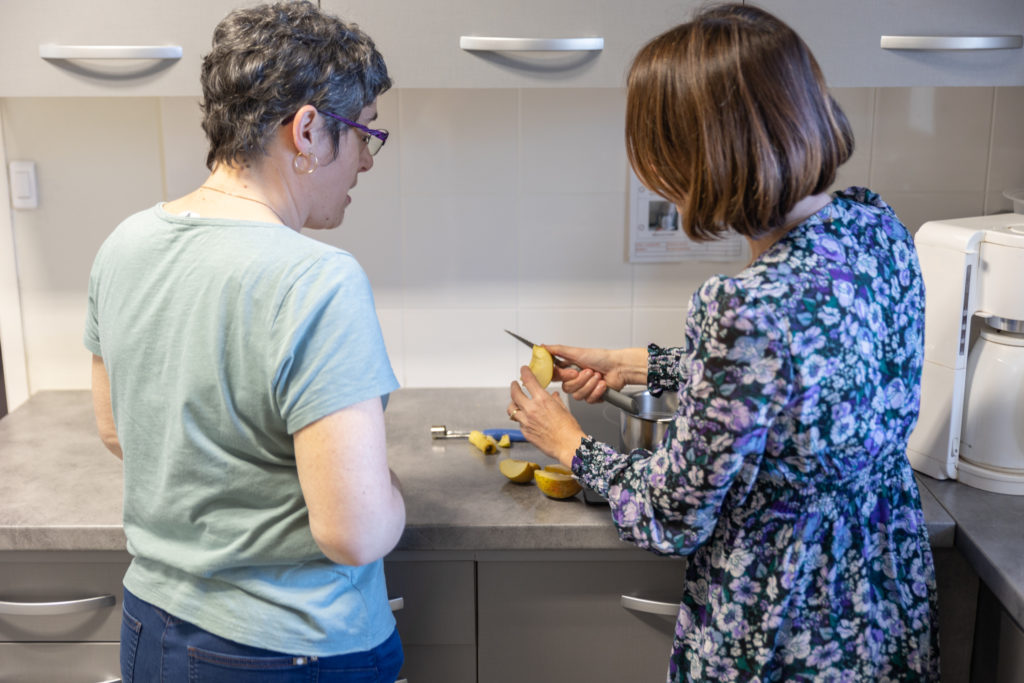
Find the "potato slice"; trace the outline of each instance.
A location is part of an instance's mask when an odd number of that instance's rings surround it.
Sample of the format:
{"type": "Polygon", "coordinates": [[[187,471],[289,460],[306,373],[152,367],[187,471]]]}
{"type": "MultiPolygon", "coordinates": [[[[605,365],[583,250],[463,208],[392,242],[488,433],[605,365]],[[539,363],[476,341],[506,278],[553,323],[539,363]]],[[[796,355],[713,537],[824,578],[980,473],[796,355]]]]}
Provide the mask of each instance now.
{"type": "Polygon", "coordinates": [[[515,459],[509,458],[499,462],[499,468],[503,475],[516,483],[529,483],[533,478],[535,471],[539,469],[539,465],[536,463],[515,459]]]}
{"type": "Polygon", "coordinates": [[[573,497],[582,490],[582,486],[569,472],[568,468],[558,465],[549,465],[542,470],[538,470],[533,473],[535,483],[545,495],[557,499],[563,499],[573,497]]]}

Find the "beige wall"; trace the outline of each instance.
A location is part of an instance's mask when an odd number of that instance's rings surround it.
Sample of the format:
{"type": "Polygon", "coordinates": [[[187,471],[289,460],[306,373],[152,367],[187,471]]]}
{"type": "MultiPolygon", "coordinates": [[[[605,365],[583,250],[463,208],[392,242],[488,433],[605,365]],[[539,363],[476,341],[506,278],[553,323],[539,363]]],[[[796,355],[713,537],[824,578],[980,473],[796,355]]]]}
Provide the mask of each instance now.
{"type": "MultiPolygon", "coordinates": [[[[539,341],[610,346],[677,343],[689,294],[711,273],[735,271],[744,264],[631,264],[626,260],[627,169],[622,139],[624,92],[618,89],[553,89],[396,90],[381,98],[379,123],[394,135],[356,188],[344,225],[318,237],[354,252],[369,273],[393,365],[403,386],[497,386],[509,384],[528,355],[501,332],[507,326],[539,341]]],[[[40,208],[13,213],[30,392],[88,386],[88,356],[80,341],[90,260],[104,237],[127,214],[188,191],[203,180],[205,151],[196,101],[183,98],[0,99],[7,160],[35,160],[39,174],[40,208]]],[[[948,88],[840,89],[835,93],[854,125],[858,147],[836,185],[862,184],[880,192],[912,230],[927,220],[994,213],[1011,208],[1000,191],[1024,186],[1024,88],[948,88]]]]}

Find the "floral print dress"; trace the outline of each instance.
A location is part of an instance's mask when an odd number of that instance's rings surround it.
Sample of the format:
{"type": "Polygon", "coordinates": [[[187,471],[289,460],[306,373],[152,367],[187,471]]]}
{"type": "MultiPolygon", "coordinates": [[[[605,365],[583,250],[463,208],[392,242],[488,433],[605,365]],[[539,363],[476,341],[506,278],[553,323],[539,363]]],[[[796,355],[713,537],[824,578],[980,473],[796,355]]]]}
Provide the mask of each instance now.
{"type": "Polygon", "coordinates": [[[621,538],[663,555],[689,555],[668,674],[669,681],[930,681],[939,679],[937,612],[933,561],[916,483],[906,455],[906,444],[917,418],[923,350],[923,285],[911,237],[889,207],[874,193],[852,187],[787,234],[736,277],[714,276],[693,295],[681,349],[649,348],[649,389],[679,391],[680,406],[659,449],[622,454],[600,442],[585,438],[572,464],[578,479],[607,497],[621,538]]]}

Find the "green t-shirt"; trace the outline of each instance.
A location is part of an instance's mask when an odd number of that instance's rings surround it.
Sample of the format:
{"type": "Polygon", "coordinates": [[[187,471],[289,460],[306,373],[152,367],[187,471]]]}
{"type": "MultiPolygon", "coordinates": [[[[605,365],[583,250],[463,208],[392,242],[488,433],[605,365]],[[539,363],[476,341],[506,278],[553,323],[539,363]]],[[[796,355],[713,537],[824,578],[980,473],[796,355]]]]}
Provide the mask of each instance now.
{"type": "Polygon", "coordinates": [[[244,644],[291,653],[324,656],[367,650],[383,642],[394,629],[380,560],[362,567],[339,566],[326,558],[314,542],[297,475],[292,435],[299,429],[348,405],[386,395],[399,386],[387,358],[368,280],[352,255],[276,224],[171,215],[158,206],[129,217],[103,242],[90,277],[85,346],[103,359],[110,379],[114,420],[124,455],[124,528],[133,558],[124,585],[140,598],[216,634],[244,644]]]}

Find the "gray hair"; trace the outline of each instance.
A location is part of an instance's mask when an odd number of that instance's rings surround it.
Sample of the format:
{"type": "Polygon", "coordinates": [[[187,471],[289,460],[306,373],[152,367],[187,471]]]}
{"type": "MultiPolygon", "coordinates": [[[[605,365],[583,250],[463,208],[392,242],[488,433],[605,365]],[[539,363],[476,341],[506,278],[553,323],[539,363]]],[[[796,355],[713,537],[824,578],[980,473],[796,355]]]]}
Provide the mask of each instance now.
{"type": "MultiPolygon", "coordinates": [[[[211,52],[204,57],[201,70],[203,128],[210,145],[206,166],[211,169],[220,162],[230,165],[250,163],[263,156],[278,126],[288,122],[300,107],[309,104],[353,120],[392,84],[384,60],[371,38],[354,25],[322,11],[307,0],[280,2],[231,11],[217,26],[213,35],[211,52]]],[[[349,126],[325,116],[325,124],[333,135],[334,151],[337,155],[340,133],[349,126]]]]}

